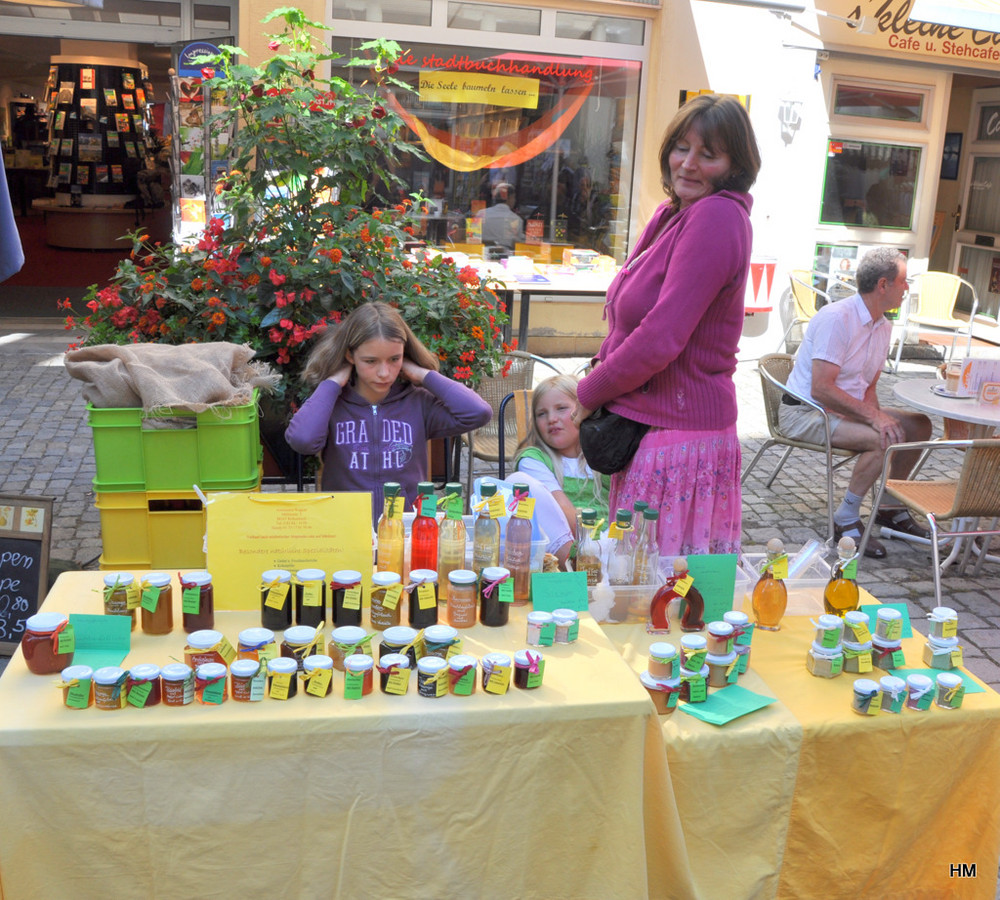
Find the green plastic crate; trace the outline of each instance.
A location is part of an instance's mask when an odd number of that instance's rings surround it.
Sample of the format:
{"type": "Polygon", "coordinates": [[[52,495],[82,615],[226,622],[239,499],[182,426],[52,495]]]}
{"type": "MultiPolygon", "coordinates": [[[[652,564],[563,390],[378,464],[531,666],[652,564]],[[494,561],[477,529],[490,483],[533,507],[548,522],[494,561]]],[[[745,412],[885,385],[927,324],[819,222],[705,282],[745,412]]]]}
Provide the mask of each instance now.
{"type": "Polygon", "coordinates": [[[88,404],[88,420],[93,432],[96,472],[93,483],[96,492],[190,491],[195,484],[205,491],[234,490],[253,490],[259,485],[259,468],[262,456],[257,407],[258,393],[255,389],[251,403],[198,413],[168,409],[151,416],[144,415],[141,408],[95,408],[88,404]]]}

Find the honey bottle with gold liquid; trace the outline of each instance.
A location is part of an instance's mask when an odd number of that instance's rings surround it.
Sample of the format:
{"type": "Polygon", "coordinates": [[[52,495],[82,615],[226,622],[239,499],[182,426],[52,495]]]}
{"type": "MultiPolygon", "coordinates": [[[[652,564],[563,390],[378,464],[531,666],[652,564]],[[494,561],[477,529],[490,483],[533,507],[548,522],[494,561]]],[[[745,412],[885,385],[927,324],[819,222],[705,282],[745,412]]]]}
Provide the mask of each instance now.
{"type": "Polygon", "coordinates": [[[594,536],[596,521],[596,512],[592,509],[588,508],[581,511],[581,536],[575,562],[575,571],[585,571],[587,575],[587,581],[588,587],[594,587],[601,582],[602,574],[601,549],[594,536]]]}
{"type": "Polygon", "coordinates": [[[849,536],[843,536],[838,543],[838,559],[833,565],[830,579],[824,590],[824,612],[844,618],[845,613],[859,609],[859,589],[856,583],[857,557],[855,540],[849,536]]]}
{"type": "Polygon", "coordinates": [[[780,630],[780,622],[787,605],[787,590],[783,580],[787,573],[787,557],[782,540],[773,537],[767,544],[767,558],[763,565],[761,574],[752,594],[752,609],[757,627],[770,631],[780,630]]]}
{"type": "Polygon", "coordinates": [[[395,482],[383,483],[384,509],[377,525],[377,538],[376,571],[397,573],[401,578],[404,574],[405,535],[403,520],[403,506],[405,501],[400,484],[395,482]]]}

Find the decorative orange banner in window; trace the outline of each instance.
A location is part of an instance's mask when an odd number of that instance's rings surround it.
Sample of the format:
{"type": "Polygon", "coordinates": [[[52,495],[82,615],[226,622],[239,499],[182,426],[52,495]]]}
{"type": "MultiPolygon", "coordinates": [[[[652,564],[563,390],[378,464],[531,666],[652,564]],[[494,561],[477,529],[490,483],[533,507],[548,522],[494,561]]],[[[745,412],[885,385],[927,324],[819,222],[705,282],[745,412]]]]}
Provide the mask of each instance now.
{"type": "Polygon", "coordinates": [[[498,106],[534,109],[538,107],[538,79],[457,72],[432,71],[419,73],[419,99],[423,102],[448,103],[478,103],[498,106]]]}

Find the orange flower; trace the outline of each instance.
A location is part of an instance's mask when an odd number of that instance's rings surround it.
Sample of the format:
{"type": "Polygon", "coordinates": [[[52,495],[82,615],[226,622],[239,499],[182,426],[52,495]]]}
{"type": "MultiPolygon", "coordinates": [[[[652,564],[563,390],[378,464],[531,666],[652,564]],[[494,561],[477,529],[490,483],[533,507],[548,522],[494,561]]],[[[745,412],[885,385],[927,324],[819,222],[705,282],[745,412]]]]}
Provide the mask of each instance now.
{"type": "Polygon", "coordinates": [[[212,313],[211,320],[212,324],[219,326],[223,325],[226,321],[226,317],[225,313],[220,310],[218,310],[212,313]]]}

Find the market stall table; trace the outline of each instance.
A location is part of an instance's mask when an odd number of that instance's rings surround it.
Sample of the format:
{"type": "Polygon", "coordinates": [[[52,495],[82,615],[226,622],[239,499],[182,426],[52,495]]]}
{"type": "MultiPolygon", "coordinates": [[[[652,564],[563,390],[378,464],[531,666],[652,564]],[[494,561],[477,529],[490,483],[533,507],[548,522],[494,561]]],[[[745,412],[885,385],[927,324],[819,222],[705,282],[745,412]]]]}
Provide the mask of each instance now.
{"type": "MultiPolygon", "coordinates": [[[[648,696],[597,625],[584,615],[577,643],[547,648],[543,687],[495,696],[421,698],[413,682],[405,698],[374,693],[358,701],[345,701],[338,676],[333,697],[296,696],[290,700],[206,706],[71,710],[63,707],[58,676],[30,675],[18,649],[0,681],[0,877],[2,900],[34,898],[250,896],[297,897],[646,897],[648,882],[670,881],[690,896],[679,821],[671,799],[656,717],[648,696]],[[675,848],[672,853],[646,853],[646,837],[675,848]]],[[[101,572],[74,572],[60,576],[43,606],[47,611],[99,613],[101,572]]],[[[174,577],[175,631],[161,638],[135,632],[125,665],[182,658],[181,596],[174,577]]],[[[514,608],[507,628],[476,627],[462,633],[466,650],[478,656],[490,650],[511,651],[525,646],[525,608],[514,608]]],[[[238,630],[260,623],[257,613],[218,612],[215,624],[235,643],[238,630]]]]}
{"type": "Polygon", "coordinates": [[[905,404],[922,412],[968,423],[973,426],[969,438],[991,437],[1000,425],[1000,406],[980,403],[976,397],[949,397],[935,392],[935,388],[940,389],[944,388],[944,382],[936,379],[929,378],[902,379],[894,385],[893,390],[896,397],[905,404]]]}
{"type": "Polygon", "coordinates": [[[518,349],[527,350],[531,297],[551,295],[555,298],[582,297],[604,297],[615,273],[602,273],[580,272],[572,274],[546,270],[541,281],[529,282],[516,279],[512,274],[503,276],[510,296],[516,293],[519,304],[518,335],[518,349]]]}

